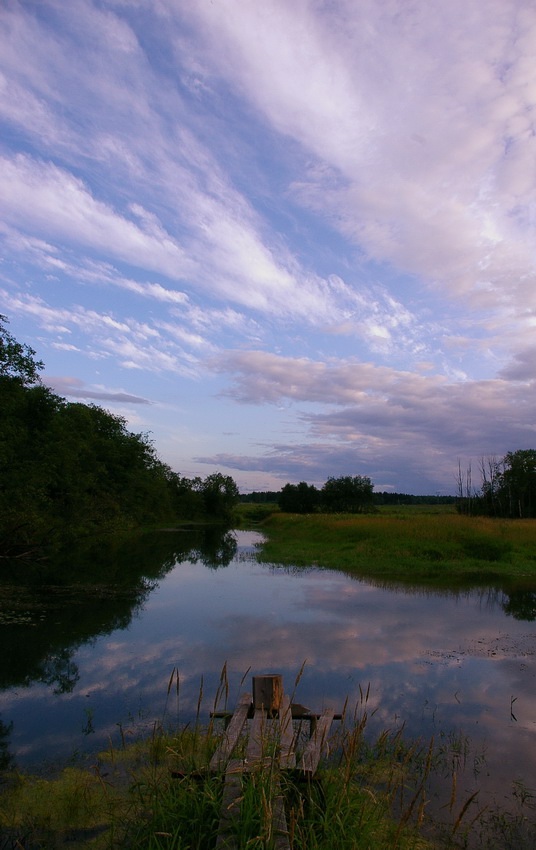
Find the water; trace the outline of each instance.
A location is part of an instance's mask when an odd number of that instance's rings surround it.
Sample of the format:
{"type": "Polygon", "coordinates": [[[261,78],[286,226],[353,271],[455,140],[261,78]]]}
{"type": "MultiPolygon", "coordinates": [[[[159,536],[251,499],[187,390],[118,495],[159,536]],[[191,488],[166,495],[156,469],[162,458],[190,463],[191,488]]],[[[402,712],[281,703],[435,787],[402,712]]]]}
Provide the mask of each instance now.
{"type": "Polygon", "coordinates": [[[4,607],[0,667],[0,714],[5,743],[4,762],[10,754],[21,767],[71,758],[106,746],[157,722],[189,721],[195,718],[202,679],[201,719],[208,718],[222,667],[226,662],[230,687],[229,704],[233,705],[245,675],[244,689],[251,689],[251,674],[282,673],[288,691],[305,661],[295,699],[316,711],[329,704],[340,710],[347,696],[352,706],[368,690],[369,734],[405,725],[407,737],[435,738],[448,750],[467,754],[462,792],[470,793],[478,787],[498,804],[512,799],[512,791],[527,786],[536,794],[536,635],[534,594],[486,590],[433,591],[379,586],[335,571],[286,568],[256,563],[253,547],[261,535],[239,530],[228,535],[164,534],[134,542],[127,550],[88,552],[62,569],[63,583],[48,565],[33,580],[32,589],[4,591],[11,603],[4,607]],[[166,690],[172,669],[179,670],[180,692],[166,690]]]}

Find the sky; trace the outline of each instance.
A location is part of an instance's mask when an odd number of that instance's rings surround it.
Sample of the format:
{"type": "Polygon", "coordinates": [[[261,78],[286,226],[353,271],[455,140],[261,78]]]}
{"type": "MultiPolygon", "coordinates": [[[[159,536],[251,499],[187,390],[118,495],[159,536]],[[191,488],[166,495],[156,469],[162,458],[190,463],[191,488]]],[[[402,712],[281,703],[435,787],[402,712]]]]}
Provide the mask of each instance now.
{"type": "Polygon", "coordinates": [[[67,400],[98,404],[125,418],[131,431],[149,433],[159,457],[187,478],[219,471],[234,478],[242,492],[280,489],[285,483],[303,481],[320,486],[330,476],[367,475],[379,491],[455,494],[457,465],[536,446],[536,239],[536,5],[530,0],[156,0],[4,0],[0,4],[0,309],[16,339],[31,345],[45,364],[42,381],[67,400]]]}

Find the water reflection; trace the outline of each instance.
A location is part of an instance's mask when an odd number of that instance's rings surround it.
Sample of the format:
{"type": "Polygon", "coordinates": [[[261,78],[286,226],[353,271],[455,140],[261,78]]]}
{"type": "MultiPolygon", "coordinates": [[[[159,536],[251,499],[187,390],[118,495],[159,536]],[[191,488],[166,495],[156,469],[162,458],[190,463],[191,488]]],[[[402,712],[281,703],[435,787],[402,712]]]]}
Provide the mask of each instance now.
{"type": "MultiPolygon", "coordinates": [[[[533,588],[533,582],[526,586],[520,585],[518,581],[505,579],[500,587],[493,585],[482,587],[482,580],[458,581],[455,587],[432,586],[415,583],[395,581],[391,579],[375,579],[367,576],[366,582],[375,587],[391,592],[406,594],[408,593],[423,597],[443,597],[453,599],[466,597],[479,599],[481,605],[486,605],[491,609],[500,608],[507,614],[519,620],[536,621],[536,592],[533,588]]],[[[297,576],[307,574],[316,575],[321,568],[314,566],[267,565],[275,572],[285,572],[290,575],[297,576]]],[[[348,579],[363,582],[361,578],[352,574],[347,574],[348,579]]]]}
{"type": "Polygon", "coordinates": [[[0,688],[27,687],[35,681],[51,687],[55,695],[71,693],[80,680],[80,672],[72,657],[82,645],[93,642],[96,637],[127,629],[134,617],[139,615],[149,595],[156,587],[158,582],[179,562],[187,559],[192,563],[200,563],[212,569],[228,565],[236,554],[237,544],[235,536],[218,528],[198,531],[143,534],[127,541],[101,541],[81,547],[77,552],[52,562],[37,565],[17,564],[9,584],[4,584],[0,618],[3,644],[7,648],[0,656],[0,688]]]}
{"type": "MultiPolygon", "coordinates": [[[[528,623],[534,619],[534,588],[526,587],[440,590],[386,586],[324,569],[295,570],[256,563],[250,551],[259,536],[250,532],[202,537],[196,532],[149,537],[122,552],[116,547],[108,558],[97,556],[94,582],[89,558],[70,565],[71,573],[86,581],[82,595],[67,583],[37,587],[31,624],[13,623],[4,626],[10,637],[9,661],[0,657],[0,674],[4,689],[0,703],[7,729],[12,721],[11,748],[21,765],[53,752],[66,757],[76,749],[106,746],[108,735],[117,740],[118,726],[134,732],[140,722],[190,720],[195,715],[202,676],[205,698],[201,708],[207,718],[223,664],[227,662],[231,703],[236,699],[245,673],[281,672],[289,688],[305,660],[298,700],[315,709],[329,704],[340,710],[347,696],[354,705],[370,684],[370,734],[404,724],[408,735],[426,738],[465,734],[486,749],[486,766],[477,779],[499,796],[518,777],[531,786],[536,769],[535,637],[528,623]],[[172,668],[179,669],[181,687],[178,703],[166,699],[166,687],[172,668]],[[112,584],[105,584],[106,564],[112,584]]],[[[475,771],[466,775],[459,793],[475,790],[475,771]]]]}
{"type": "MultiPolygon", "coordinates": [[[[501,608],[506,614],[519,620],[532,621],[536,620],[536,591],[531,587],[518,586],[514,581],[505,580],[501,587],[490,586],[482,588],[481,583],[476,586],[472,583],[468,585],[461,584],[453,588],[431,588],[427,586],[383,580],[377,581],[368,577],[367,581],[373,586],[387,590],[413,594],[424,597],[439,596],[454,599],[465,597],[479,599],[479,605],[487,607],[491,610],[501,608]]],[[[303,568],[292,567],[288,569],[295,575],[303,568]]]]}
{"type": "Polygon", "coordinates": [[[199,562],[211,569],[217,569],[221,567],[226,567],[231,563],[237,552],[237,542],[236,537],[233,533],[229,531],[222,533],[221,529],[217,528],[207,529],[201,538],[197,548],[193,547],[187,557],[190,562],[195,563],[199,562]]]}
{"type": "Polygon", "coordinates": [[[14,761],[13,757],[9,751],[9,738],[13,728],[13,723],[6,724],[0,719],[0,772],[11,769],[14,765],[14,761]]]}
{"type": "Polygon", "coordinates": [[[507,594],[507,599],[503,604],[503,609],[506,614],[510,615],[519,620],[531,621],[536,620],[536,591],[522,589],[520,590],[515,590],[507,594]]]}

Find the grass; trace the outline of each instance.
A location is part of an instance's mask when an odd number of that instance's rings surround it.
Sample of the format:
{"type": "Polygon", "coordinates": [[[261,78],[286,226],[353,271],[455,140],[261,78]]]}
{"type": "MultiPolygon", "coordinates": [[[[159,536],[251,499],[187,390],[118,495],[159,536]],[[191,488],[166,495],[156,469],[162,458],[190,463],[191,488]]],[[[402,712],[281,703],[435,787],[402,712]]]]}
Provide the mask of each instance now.
{"type": "MultiPolygon", "coordinates": [[[[496,811],[489,812],[479,805],[477,792],[460,797],[456,780],[468,752],[468,743],[442,737],[436,742],[405,742],[402,731],[382,733],[373,743],[366,740],[367,694],[363,695],[355,715],[339,724],[330,742],[329,752],[315,782],[299,781],[295,773],[280,771],[277,765],[254,770],[242,778],[239,814],[234,821],[233,832],[238,850],[276,850],[278,842],[273,820],[278,800],[283,795],[290,850],[425,850],[469,847],[528,848],[536,838],[536,832],[526,816],[535,797],[524,788],[517,795],[521,813],[515,816],[496,811]],[[444,801],[436,802],[435,815],[429,813],[431,776],[435,773],[447,777],[444,801]],[[476,836],[476,843],[469,845],[470,836],[476,836]]],[[[149,738],[101,753],[89,770],[70,766],[52,779],[15,773],[5,778],[0,807],[0,847],[4,850],[54,850],[66,847],[78,850],[211,850],[215,847],[221,810],[223,777],[206,769],[223,731],[212,723],[206,728],[186,728],[172,735],[156,727],[149,738]]],[[[266,751],[275,744],[266,731],[266,751]]]]}
{"type": "Polygon", "coordinates": [[[339,569],[372,578],[440,585],[455,581],[479,583],[511,578],[533,584],[536,577],[536,520],[508,520],[463,516],[447,510],[422,510],[420,506],[403,506],[393,509],[384,509],[378,513],[361,515],[335,515],[325,514],[301,515],[280,513],[270,516],[262,525],[267,538],[258,551],[260,561],[298,566],[319,566],[339,569]]]}
{"type": "Polygon", "coordinates": [[[263,521],[272,514],[279,512],[279,506],[275,503],[240,503],[234,507],[234,516],[239,526],[251,524],[256,524],[263,521]]]}
{"type": "MultiPolygon", "coordinates": [[[[213,728],[204,731],[187,729],[174,736],[156,732],[150,740],[101,754],[92,769],[66,768],[56,778],[46,779],[18,774],[11,777],[0,804],[0,847],[53,849],[67,846],[71,848],[149,850],[210,850],[215,844],[221,810],[222,776],[204,771],[218,740],[213,728]],[[183,772],[179,778],[171,778],[171,770],[183,772]]],[[[338,739],[336,760],[322,771],[322,781],[304,785],[271,770],[255,770],[243,780],[239,815],[234,828],[238,849],[271,850],[277,845],[272,821],[277,795],[284,793],[291,850],[378,850],[386,847],[421,850],[432,847],[402,815],[398,820],[391,818],[392,800],[399,792],[401,782],[408,782],[410,763],[400,766],[395,751],[388,756],[396,761],[397,783],[381,790],[377,780],[379,766],[375,763],[374,791],[367,787],[363,759],[362,724],[338,739]]]]}

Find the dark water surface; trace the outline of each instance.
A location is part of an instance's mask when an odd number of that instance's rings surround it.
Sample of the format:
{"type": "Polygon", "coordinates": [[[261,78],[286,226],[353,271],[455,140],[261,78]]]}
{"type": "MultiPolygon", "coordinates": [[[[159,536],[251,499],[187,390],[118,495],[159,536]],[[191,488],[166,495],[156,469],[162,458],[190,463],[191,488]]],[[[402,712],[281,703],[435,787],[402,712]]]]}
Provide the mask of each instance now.
{"type": "Polygon", "coordinates": [[[369,734],[405,725],[408,737],[436,738],[447,749],[466,753],[466,736],[471,742],[464,776],[465,790],[486,789],[499,804],[526,786],[536,795],[536,631],[534,594],[490,589],[440,591],[377,586],[339,572],[260,565],[255,560],[253,546],[261,537],[255,532],[236,531],[224,536],[166,532],[133,542],[128,549],[88,552],[63,570],[72,578],[59,581],[50,565],[33,577],[33,588],[4,588],[0,632],[3,648],[0,658],[0,715],[4,737],[4,761],[10,754],[21,768],[98,749],[157,721],[191,720],[195,715],[203,676],[202,719],[208,718],[223,663],[227,662],[232,706],[248,667],[244,688],[250,689],[251,673],[281,672],[289,691],[302,664],[307,662],[295,698],[315,710],[329,704],[340,710],[347,696],[353,705],[369,687],[369,734]],[[180,672],[180,693],[165,693],[173,667],[180,672]],[[74,576],[84,584],[73,587],[74,576]]]}

